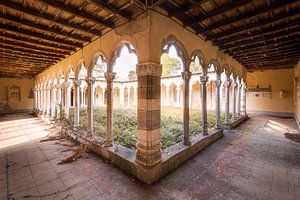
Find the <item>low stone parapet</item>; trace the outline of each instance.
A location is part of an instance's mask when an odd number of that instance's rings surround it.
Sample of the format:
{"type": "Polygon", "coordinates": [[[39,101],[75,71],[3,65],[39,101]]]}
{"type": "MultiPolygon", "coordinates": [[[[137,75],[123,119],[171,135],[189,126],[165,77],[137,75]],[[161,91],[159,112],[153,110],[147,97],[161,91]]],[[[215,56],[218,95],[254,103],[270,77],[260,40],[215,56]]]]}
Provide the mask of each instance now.
{"type": "Polygon", "coordinates": [[[230,123],[226,124],[223,125],[223,129],[230,130],[235,128],[241,124],[248,119],[248,115],[244,115],[242,116],[241,116],[237,118],[230,121],[230,123]]]}

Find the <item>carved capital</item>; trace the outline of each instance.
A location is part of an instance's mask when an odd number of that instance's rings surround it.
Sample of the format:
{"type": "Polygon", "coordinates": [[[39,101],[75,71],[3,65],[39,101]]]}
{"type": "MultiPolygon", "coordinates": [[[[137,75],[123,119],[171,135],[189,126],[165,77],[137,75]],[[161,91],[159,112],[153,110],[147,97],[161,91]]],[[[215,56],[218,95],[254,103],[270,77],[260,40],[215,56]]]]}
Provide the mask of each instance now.
{"type": "Polygon", "coordinates": [[[232,81],[228,80],[224,82],[224,86],[228,88],[231,86],[231,82],[232,81]]]}
{"type": "Polygon", "coordinates": [[[86,77],[85,81],[86,81],[88,85],[93,84],[95,82],[95,78],[93,77],[86,77]]]}
{"type": "Polygon", "coordinates": [[[113,81],[116,77],[116,73],[112,72],[105,72],[104,75],[106,80],[109,81],[113,81]]]}
{"type": "Polygon", "coordinates": [[[78,80],[74,79],[73,82],[74,86],[79,87],[81,84],[81,80],[78,80]]]}
{"type": "Polygon", "coordinates": [[[71,86],[72,85],[68,82],[65,82],[63,83],[65,88],[67,88],[71,86]]]}
{"type": "Polygon", "coordinates": [[[220,80],[216,80],[215,83],[216,87],[220,87],[222,83],[222,81],[220,80]]]}
{"type": "Polygon", "coordinates": [[[183,80],[190,80],[190,79],[192,75],[193,74],[189,71],[185,71],[181,73],[182,75],[183,80]]]}
{"type": "Polygon", "coordinates": [[[55,85],[56,89],[61,89],[62,85],[61,87],[61,84],[57,84],[55,85]]]}
{"type": "Polygon", "coordinates": [[[137,76],[145,76],[150,75],[157,76],[161,76],[162,72],[162,66],[160,64],[149,62],[141,64],[137,64],[136,70],[137,74],[137,76]]]}
{"type": "Polygon", "coordinates": [[[207,82],[209,77],[207,76],[200,76],[200,80],[201,84],[206,84],[207,82]]]}

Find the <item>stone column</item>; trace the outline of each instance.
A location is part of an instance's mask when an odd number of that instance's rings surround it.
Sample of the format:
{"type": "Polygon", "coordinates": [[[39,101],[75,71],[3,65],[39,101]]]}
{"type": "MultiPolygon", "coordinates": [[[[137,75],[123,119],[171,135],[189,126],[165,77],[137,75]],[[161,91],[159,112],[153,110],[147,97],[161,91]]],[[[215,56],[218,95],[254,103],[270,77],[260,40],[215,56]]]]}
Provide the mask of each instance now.
{"type": "Polygon", "coordinates": [[[65,97],[65,109],[64,107],[65,111],[63,112],[65,112],[65,116],[68,120],[69,116],[69,112],[70,102],[70,91],[71,87],[70,89],[71,86],[69,82],[67,80],[65,83],[64,81],[64,85],[65,93],[64,91],[65,97]]]}
{"type": "Polygon", "coordinates": [[[219,79],[218,78],[215,82],[216,88],[215,100],[216,112],[215,110],[216,114],[216,124],[215,128],[217,129],[221,129],[221,125],[220,112],[221,108],[220,101],[220,88],[222,81],[219,79]]]}
{"type": "Polygon", "coordinates": [[[241,92],[242,86],[242,85],[240,81],[239,82],[237,88],[238,86],[238,92],[237,107],[237,117],[241,116],[241,94],[242,90],[241,92]]]}
{"type": "Polygon", "coordinates": [[[224,83],[225,89],[225,117],[224,124],[229,124],[229,113],[230,101],[230,97],[229,90],[231,83],[230,79],[227,78],[226,82],[224,83]]]}
{"type": "Polygon", "coordinates": [[[82,86],[80,87],[81,95],[81,106],[84,106],[84,87],[82,86]]]}
{"type": "Polygon", "coordinates": [[[193,90],[193,85],[191,85],[189,89],[189,108],[192,108],[192,98],[193,92],[192,94],[193,90]]]}
{"type": "Polygon", "coordinates": [[[37,110],[37,100],[38,102],[37,97],[37,89],[35,86],[33,92],[34,90],[34,100],[33,111],[36,112],[37,110]]]}
{"type": "Polygon", "coordinates": [[[137,105],[137,86],[134,86],[134,105],[137,105]]]}
{"type": "Polygon", "coordinates": [[[128,98],[127,102],[127,105],[129,108],[130,104],[130,86],[128,86],[127,92],[128,90],[127,95],[127,100],[128,98]]]}
{"type": "Polygon", "coordinates": [[[51,86],[47,86],[46,91],[46,115],[49,116],[50,116],[50,110],[51,101],[50,97],[51,99],[50,94],[51,86]]]}
{"type": "Polygon", "coordinates": [[[38,110],[40,113],[41,109],[41,88],[38,88],[38,110]]]}
{"type": "Polygon", "coordinates": [[[184,105],[183,110],[184,121],[183,121],[184,139],[184,145],[191,145],[189,134],[189,111],[190,93],[189,95],[190,90],[189,83],[192,73],[188,71],[184,71],[186,72],[182,72],[183,84],[183,92],[184,96],[183,101],[184,105]]]}
{"type": "Polygon", "coordinates": [[[246,108],[246,86],[247,85],[243,84],[243,93],[242,98],[243,104],[242,111],[243,109],[242,115],[246,116],[247,115],[246,108]]]}
{"type": "Polygon", "coordinates": [[[232,110],[233,118],[237,118],[236,109],[236,90],[237,86],[236,79],[234,79],[234,81],[232,85],[232,95],[233,93],[232,98],[232,110]]]}
{"type": "Polygon", "coordinates": [[[120,98],[120,106],[123,106],[124,104],[124,88],[121,84],[120,87],[120,94],[119,92],[120,98]]]}
{"type": "Polygon", "coordinates": [[[56,100],[57,98],[56,103],[56,119],[60,119],[60,115],[62,107],[62,97],[61,84],[56,84],[56,93],[57,91],[56,98],[57,96],[56,100]]]}
{"type": "Polygon", "coordinates": [[[147,167],[151,167],[161,162],[162,158],[161,147],[160,120],[160,79],[162,71],[161,65],[156,63],[148,62],[149,63],[138,64],[136,69],[138,78],[138,96],[137,137],[137,143],[136,162],[142,165],[147,167]]]}
{"type": "Polygon", "coordinates": [[[176,85],[176,106],[179,107],[180,107],[180,85],[176,85]]]}
{"type": "Polygon", "coordinates": [[[107,100],[106,98],[107,119],[107,125],[106,138],[105,145],[106,147],[110,147],[113,146],[113,140],[114,142],[113,133],[113,121],[112,123],[113,115],[113,80],[115,79],[116,75],[116,73],[110,72],[105,72],[105,76],[107,85],[106,96],[107,100]]]}
{"type": "Polygon", "coordinates": [[[105,94],[106,88],[104,87],[102,87],[102,106],[106,105],[105,104],[105,94]]]}
{"type": "Polygon", "coordinates": [[[78,126],[79,128],[79,122],[80,118],[79,120],[80,110],[80,101],[79,103],[80,99],[79,95],[80,93],[80,87],[81,81],[79,80],[74,79],[73,81],[74,89],[74,124],[73,126],[75,130],[78,126]]]}
{"type": "Polygon", "coordinates": [[[168,85],[166,85],[166,105],[169,106],[170,106],[170,86],[168,85]]]}
{"type": "Polygon", "coordinates": [[[51,110],[50,115],[51,119],[54,119],[55,115],[56,111],[55,113],[56,107],[56,94],[55,92],[56,88],[55,86],[57,85],[52,84],[51,87],[51,110]]]}
{"type": "Polygon", "coordinates": [[[46,103],[47,97],[46,99],[47,95],[46,96],[47,92],[47,89],[45,85],[43,88],[43,115],[46,115],[47,105],[47,101],[46,103]]]}
{"type": "Polygon", "coordinates": [[[87,129],[88,133],[92,133],[93,131],[93,103],[94,93],[93,86],[95,79],[92,77],[88,77],[86,78],[87,86],[87,116],[88,124],[87,129]]]}
{"type": "Polygon", "coordinates": [[[203,135],[208,135],[207,120],[207,89],[206,84],[208,80],[208,76],[200,76],[201,87],[202,95],[201,99],[202,103],[201,102],[202,108],[202,131],[203,135]]]}

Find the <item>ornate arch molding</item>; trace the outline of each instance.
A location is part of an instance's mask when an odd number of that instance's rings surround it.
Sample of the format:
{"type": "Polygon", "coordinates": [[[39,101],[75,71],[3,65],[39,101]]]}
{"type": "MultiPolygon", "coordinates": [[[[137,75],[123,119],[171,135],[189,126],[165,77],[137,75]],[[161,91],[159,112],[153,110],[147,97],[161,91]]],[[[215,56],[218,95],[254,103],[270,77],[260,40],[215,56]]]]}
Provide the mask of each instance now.
{"type": "Polygon", "coordinates": [[[113,51],[109,62],[107,62],[107,71],[109,72],[113,72],[113,68],[115,64],[116,60],[120,55],[122,49],[125,45],[128,48],[129,52],[129,53],[133,53],[136,54],[138,61],[139,59],[138,54],[135,47],[133,46],[131,42],[127,41],[121,41],[116,47],[113,51]]]}
{"type": "Polygon", "coordinates": [[[74,77],[75,79],[79,79],[79,74],[82,68],[82,66],[83,64],[86,68],[86,64],[84,59],[80,59],[77,64],[74,72],[74,77]]]}
{"type": "Polygon", "coordinates": [[[64,72],[61,68],[56,75],[57,81],[58,83],[63,79],[65,78],[64,72]]]}
{"type": "Polygon", "coordinates": [[[193,51],[191,55],[191,62],[194,62],[196,57],[198,57],[201,65],[201,69],[204,75],[207,75],[207,69],[208,71],[206,59],[204,55],[200,49],[197,49],[193,51]]]}
{"type": "Polygon", "coordinates": [[[209,68],[213,65],[215,73],[218,75],[220,75],[223,71],[223,69],[219,61],[217,61],[219,60],[214,58],[210,60],[208,64],[208,68],[209,68]]]}
{"type": "Polygon", "coordinates": [[[176,50],[177,54],[181,59],[183,63],[184,70],[189,70],[190,60],[188,56],[188,54],[185,47],[184,47],[183,43],[178,40],[177,39],[174,35],[169,35],[167,38],[162,41],[161,52],[161,54],[165,53],[169,53],[169,50],[171,46],[174,46],[176,50]]]}
{"type": "MultiPolygon", "coordinates": [[[[67,80],[70,78],[70,73],[73,73],[71,72],[75,73],[73,67],[74,66],[69,66],[68,70],[65,76],[66,81],[67,80]]],[[[74,75],[75,75],[75,74],[74,73],[74,75]]]]}

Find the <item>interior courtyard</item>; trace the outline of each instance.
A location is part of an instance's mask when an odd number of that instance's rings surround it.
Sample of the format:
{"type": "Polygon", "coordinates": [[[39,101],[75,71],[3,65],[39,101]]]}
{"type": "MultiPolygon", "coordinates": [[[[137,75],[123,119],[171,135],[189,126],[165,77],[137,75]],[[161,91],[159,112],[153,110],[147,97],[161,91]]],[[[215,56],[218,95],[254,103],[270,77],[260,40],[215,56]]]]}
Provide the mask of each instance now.
{"type": "Polygon", "coordinates": [[[23,199],[253,199],[273,199],[295,200],[300,198],[300,52],[299,32],[300,2],[292,0],[243,0],[239,1],[217,0],[78,0],[71,1],[54,0],[0,0],[0,59],[0,200],[23,199]]]}

